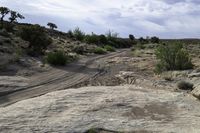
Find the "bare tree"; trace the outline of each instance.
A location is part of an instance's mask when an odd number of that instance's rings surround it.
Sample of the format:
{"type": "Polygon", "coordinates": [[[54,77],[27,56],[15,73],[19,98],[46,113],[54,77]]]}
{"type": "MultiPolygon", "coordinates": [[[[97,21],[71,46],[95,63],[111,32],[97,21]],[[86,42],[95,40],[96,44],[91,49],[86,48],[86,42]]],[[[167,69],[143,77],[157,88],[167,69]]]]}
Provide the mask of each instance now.
{"type": "Polygon", "coordinates": [[[47,25],[47,26],[51,27],[49,28],[53,30],[57,28],[57,25],[53,23],[49,22],[47,25]]]}

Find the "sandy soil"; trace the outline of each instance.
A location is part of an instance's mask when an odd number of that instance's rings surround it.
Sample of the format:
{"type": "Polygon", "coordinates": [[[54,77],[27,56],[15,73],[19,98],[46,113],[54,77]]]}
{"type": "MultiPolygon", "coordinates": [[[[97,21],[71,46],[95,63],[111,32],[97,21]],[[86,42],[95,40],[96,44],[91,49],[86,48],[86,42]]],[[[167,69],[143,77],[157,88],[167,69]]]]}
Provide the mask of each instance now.
{"type": "MultiPolygon", "coordinates": [[[[61,90],[76,86],[83,83],[96,76],[103,72],[101,63],[109,59],[109,58],[113,58],[122,54],[126,53],[127,49],[123,50],[120,50],[116,52],[105,55],[89,57],[80,60],[80,61],[70,64],[66,67],[54,68],[46,72],[36,74],[27,78],[27,80],[22,80],[21,84],[23,83],[28,85],[22,86],[18,85],[19,81],[14,83],[17,83],[12,86],[9,85],[9,83],[7,85],[3,84],[1,84],[0,93],[1,94],[0,101],[0,105],[3,106],[11,104],[16,102],[22,100],[42,95],[52,91],[61,90]]],[[[13,82],[12,80],[7,80],[7,82],[13,82]]]]}

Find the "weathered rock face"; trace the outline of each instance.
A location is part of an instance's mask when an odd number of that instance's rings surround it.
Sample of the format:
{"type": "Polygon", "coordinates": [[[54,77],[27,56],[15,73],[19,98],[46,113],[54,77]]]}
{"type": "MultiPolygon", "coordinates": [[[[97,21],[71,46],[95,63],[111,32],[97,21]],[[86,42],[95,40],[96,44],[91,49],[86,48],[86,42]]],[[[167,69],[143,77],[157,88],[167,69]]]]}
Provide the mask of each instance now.
{"type": "Polygon", "coordinates": [[[77,89],[72,89],[50,93],[43,96],[19,102],[7,107],[0,108],[0,132],[4,133],[8,133],[12,132],[19,133],[37,132],[42,133],[47,132],[64,133],[83,132],[91,128],[102,128],[117,131],[127,131],[168,132],[200,132],[200,102],[190,95],[185,93],[172,92],[164,90],[154,90],[133,86],[119,86],[115,87],[88,87],[77,89]]]}

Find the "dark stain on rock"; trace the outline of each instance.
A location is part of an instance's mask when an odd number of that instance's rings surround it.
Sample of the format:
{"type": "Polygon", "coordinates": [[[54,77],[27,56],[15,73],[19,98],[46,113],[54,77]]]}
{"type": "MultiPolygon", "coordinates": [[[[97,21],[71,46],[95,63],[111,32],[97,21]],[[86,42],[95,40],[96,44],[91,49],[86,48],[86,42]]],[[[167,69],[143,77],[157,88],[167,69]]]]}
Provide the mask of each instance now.
{"type": "Polygon", "coordinates": [[[155,132],[143,130],[136,131],[126,132],[114,131],[101,128],[92,128],[94,129],[90,129],[82,133],[155,133],[155,132]]]}
{"type": "Polygon", "coordinates": [[[131,111],[128,112],[123,115],[124,116],[128,117],[132,119],[147,119],[145,118],[149,117],[153,120],[163,122],[168,122],[173,120],[173,113],[176,107],[177,106],[166,103],[151,103],[147,105],[146,105],[143,107],[132,107],[131,111]]]}

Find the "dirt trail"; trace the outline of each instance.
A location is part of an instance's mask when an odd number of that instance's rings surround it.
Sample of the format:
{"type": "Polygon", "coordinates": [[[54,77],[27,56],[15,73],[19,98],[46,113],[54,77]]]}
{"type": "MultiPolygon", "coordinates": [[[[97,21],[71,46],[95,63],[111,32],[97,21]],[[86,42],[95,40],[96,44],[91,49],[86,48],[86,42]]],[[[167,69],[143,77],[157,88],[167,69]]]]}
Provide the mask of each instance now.
{"type": "Polygon", "coordinates": [[[8,89],[5,91],[2,89],[0,89],[0,93],[2,94],[0,98],[0,106],[6,106],[14,103],[19,101],[35,97],[46,94],[47,93],[59,90],[70,88],[83,82],[88,80],[93,77],[94,77],[100,73],[101,73],[101,62],[127,52],[128,51],[127,49],[123,49],[116,52],[104,55],[92,57],[88,57],[81,60],[77,62],[71,64],[66,67],[58,68],[50,70],[50,71],[38,74],[30,78],[28,82],[28,85],[24,87],[14,88],[8,89]]]}

